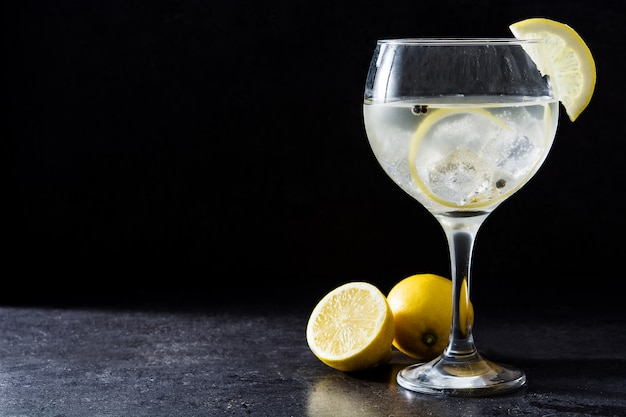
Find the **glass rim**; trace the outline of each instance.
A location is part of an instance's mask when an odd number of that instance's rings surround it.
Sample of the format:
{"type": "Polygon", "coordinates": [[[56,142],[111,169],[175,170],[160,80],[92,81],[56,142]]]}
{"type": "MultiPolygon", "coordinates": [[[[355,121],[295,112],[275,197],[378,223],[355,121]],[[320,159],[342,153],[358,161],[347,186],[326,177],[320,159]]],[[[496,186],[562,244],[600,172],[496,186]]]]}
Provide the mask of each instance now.
{"type": "Polygon", "coordinates": [[[430,38],[397,38],[381,39],[377,40],[377,44],[400,45],[447,46],[472,45],[517,45],[533,43],[540,43],[542,39],[530,39],[526,38],[521,39],[512,37],[434,37],[430,38]]]}

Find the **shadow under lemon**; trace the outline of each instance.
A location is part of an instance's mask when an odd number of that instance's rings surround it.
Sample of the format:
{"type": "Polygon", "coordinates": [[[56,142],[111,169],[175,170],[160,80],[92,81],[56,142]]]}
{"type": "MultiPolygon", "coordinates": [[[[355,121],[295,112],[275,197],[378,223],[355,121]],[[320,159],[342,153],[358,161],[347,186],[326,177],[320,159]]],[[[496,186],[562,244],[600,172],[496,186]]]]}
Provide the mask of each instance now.
{"type": "Polygon", "coordinates": [[[392,353],[392,358],[389,362],[370,369],[354,372],[343,372],[334,370],[322,376],[314,382],[307,395],[307,417],[332,416],[338,416],[347,417],[353,415],[368,417],[380,416],[382,411],[388,409],[388,404],[381,404],[381,399],[387,399],[401,389],[396,382],[397,371],[416,361],[395,350],[392,353]]]}
{"type": "Polygon", "coordinates": [[[416,360],[394,349],[392,353],[392,358],[389,362],[367,370],[355,372],[342,372],[333,370],[314,381],[307,394],[306,417],[348,417],[352,416],[367,417],[376,417],[387,416],[395,414],[403,415],[410,411],[411,415],[415,417],[441,415],[451,412],[455,405],[448,399],[440,397],[426,396],[407,390],[399,386],[396,381],[397,373],[408,365],[414,364],[416,360]]]}

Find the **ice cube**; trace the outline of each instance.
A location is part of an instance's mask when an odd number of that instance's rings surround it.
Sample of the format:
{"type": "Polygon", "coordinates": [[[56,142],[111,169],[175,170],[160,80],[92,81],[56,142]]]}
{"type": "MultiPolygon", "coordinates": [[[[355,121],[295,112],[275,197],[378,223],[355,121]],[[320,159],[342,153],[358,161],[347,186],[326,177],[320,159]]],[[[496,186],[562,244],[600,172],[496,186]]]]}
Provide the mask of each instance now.
{"type": "Polygon", "coordinates": [[[501,157],[497,164],[499,168],[506,172],[512,177],[517,178],[527,175],[528,171],[532,168],[539,157],[541,150],[526,136],[516,134],[514,138],[507,142],[507,146],[502,149],[501,153],[501,157]]]}
{"type": "Polygon", "coordinates": [[[489,197],[496,181],[493,180],[494,172],[500,170],[496,167],[489,164],[474,152],[464,148],[457,148],[444,158],[433,164],[429,170],[428,185],[433,194],[444,200],[452,202],[457,205],[464,205],[470,203],[476,203],[489,197]]]}

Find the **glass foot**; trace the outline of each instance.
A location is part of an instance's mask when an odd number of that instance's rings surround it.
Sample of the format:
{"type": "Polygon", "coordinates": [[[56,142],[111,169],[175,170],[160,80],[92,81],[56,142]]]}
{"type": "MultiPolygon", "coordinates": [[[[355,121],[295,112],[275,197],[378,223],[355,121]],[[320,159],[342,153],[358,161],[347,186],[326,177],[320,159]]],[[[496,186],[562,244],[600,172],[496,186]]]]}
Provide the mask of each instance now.
{"type": "Polygon", "coordinates": [[[471,357],[460,359],[441,356],[429,362],[412,365],[399,371],[397,375],[397,381],[400,386],[409,390],[422,393],[449,396],[473,397],[499,395],[513,391],[523,386],[526,381],[525,373],[521,370],[507,365],[497,364],[484,359],[476,354],[471,357]]]}

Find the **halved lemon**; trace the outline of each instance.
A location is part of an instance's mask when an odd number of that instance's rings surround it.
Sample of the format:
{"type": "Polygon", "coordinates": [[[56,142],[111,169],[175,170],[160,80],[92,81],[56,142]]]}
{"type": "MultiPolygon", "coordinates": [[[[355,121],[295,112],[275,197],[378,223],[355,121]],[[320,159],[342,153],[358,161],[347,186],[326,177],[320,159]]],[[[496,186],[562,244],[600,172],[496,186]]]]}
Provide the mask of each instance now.
{"type": "Polygon", "coordinates": [[[552,20],[544,18],[530,18],[513,24],[508,27],[517,39],[541,39],[545,47],[542,54],[531,48],[525,49],[542,73],[550,76],[557,97],[565,109],[571,121],[575,120],[589,104],[595,88],[596,80],[596,68],[594,59],[587,45],[580,35],[568,25],[552,20]]]}
{"type": "Polygon", "coordinates": [[[315,356],[328,366],[343,371],[354,371],[366,369],[390,361],[394,333],[393,314],[385,296],[374,285],[364,282],[351,282],[334,289],[322,298],[312,311],[307,325],[306,336],[309,347],[315,356]]]}

